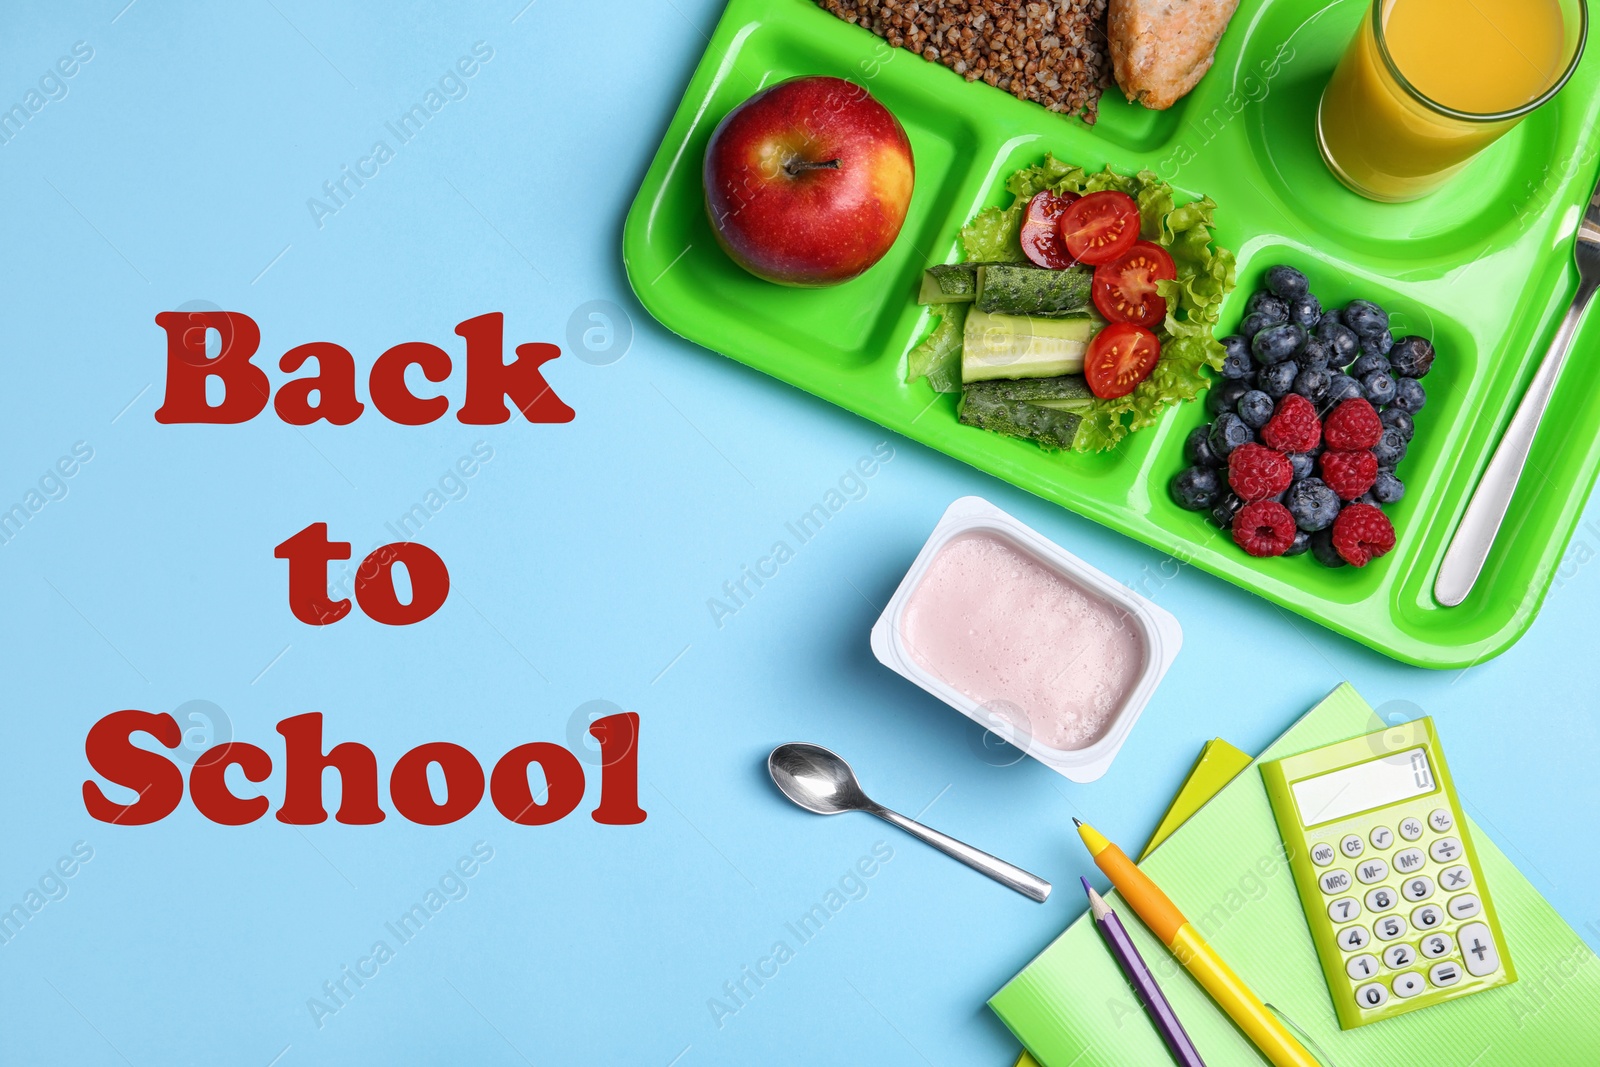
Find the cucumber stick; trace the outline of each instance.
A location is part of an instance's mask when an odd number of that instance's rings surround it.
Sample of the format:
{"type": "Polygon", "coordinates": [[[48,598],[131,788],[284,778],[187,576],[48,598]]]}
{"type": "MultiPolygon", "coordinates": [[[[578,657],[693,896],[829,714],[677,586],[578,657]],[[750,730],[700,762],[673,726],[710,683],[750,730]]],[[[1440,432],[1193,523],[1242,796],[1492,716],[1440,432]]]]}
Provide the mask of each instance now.
{"type": "Polygon", "coordinates": [[[976,305],[980,310],[1005,314],[1062,317],[1086,314],[1091,310],[1092,273],[1079,268],[1060,270],[1001,264],[986,264],[977,273],[976,305]]]}
{"type": "Polygon", "coordinates": [[[958,419],[962,424],[1010,436],[1031,439],[1047,450],[1070,450],[1082,421],[1079,414],[1024,401],[1010,400],[998,396],[992,389],[972,388],[964,393],[958,409],[958,419]]]}
{"type": "Polygon", "coordinates": [[[963,333],[962,376],[963,383],[995,379],[1045,378],[1082,372],[1085,351],[1098,323],[1088,316],[1070,319],[1043,318],[989,313],[975,308],[968,313],[963,333]]]}
{"type": "Polygon", "coordinates": [[[925,271],[917,303],[928,305],[955,303],[967,303],[973,301],[977,291],[977,270],[984,264],[974,263],[956,263],[933,266],[925,271]]]}

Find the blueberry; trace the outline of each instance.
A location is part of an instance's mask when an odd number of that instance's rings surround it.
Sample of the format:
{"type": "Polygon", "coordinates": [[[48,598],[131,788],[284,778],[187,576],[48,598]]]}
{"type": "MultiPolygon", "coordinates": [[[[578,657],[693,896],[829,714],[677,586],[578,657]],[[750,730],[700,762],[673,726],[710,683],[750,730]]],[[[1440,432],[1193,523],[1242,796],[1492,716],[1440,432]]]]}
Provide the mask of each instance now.
{"type": "Polygon", "coordinates": [[[1283,554],[1286,558],[1303,554],[1309,549],[1312,535],[1303,530],[1297,530],[1293,541],[1283,554]]]}
{"type": "Polygon", "coordinates": [[[1347,373],[1337,373],[1331,375],[1327,391],[1324,397],[1324,404],[1329,407],[1345,400],[1364,395],[1359,382],[1347,373]]]}
{"type": "Polygon", "coordinates": [[[1380,469],[1376,479],[1369,493],[1378,504],[1391,504],[1397,502],[1404,496],[1405,486],[1395,475],[1392,470],[1380,469]]]}
{"type": "Polygon", "coordinates": [[[1325,529],[1312,535],[1310,541],[1310,551],[1314,558],[1323,565],[1332,568],[1346,566],[1346,561],[1339,555],[1332,542],[1331,530],[1325,529]]]}
{"type": "Polygon", "coordinates": [[[1408,336],[1397,341],[1389,356],[1398,374],[1407,377],[1419,379],[1427,374],[1433,363],[1435,355],[1434,347],[1427,339],[1415,336],[1408,336]]]}
{"type": "Polygon", "coordinates": [[[1348,373],[1358,379],[1363,379],[1375,372],[1382,372],[1386,374],[1390,373],[1390,362],[1380,354],[1369,352],[1364,352],[1348,367],[1348,373]]]}
{"type": "Polygon", "coordinates": [[[1228,380],[1236,380],[1250,383],[1254,380],[1256,368],[1247,348],[1242,352],[1229,350],[1224,358],[1220,372],[1223,379],[1228,380]]]}
{"type": "Polygon", "coordinates": [[[1331,375],[1327,370],[1319,367],[1306,367],[1297,374],[1292,385],[1292,391],[1311,401],[1313,405],[1318,405],[1325,399],[1331,380],[1331,375]]]}
{"type": "Polygon", "coordinates": [[[1225,529],[1230,528],[1238,511],[1244,506],[1242,500],[1235,494],[1230,491],[1210,510],[1210,517],[1213,523],[1225,529]]]}
{"type": "Polygon", "coordinates": [[[1306,338],[1305,330],[1301,326],[1287,323],[1265,327],[1252,339],[1252,351],[1256,360],[1263,365],[1274,364],[1291,358],[1302,346],[1306,338]]]}
{"type": "Polygon", "coordinates": [[[1338,516],[1341,505],[1339,498],[1320,478],[1307,478],[1292,484],[1285,497],[1284,504],[1294,518],[1298,528],[1308,532],[1314,532],[1327,528],[1338,516]]]}
{"type": "Polygon", "coordinates": [[[1330,346],[1330,366],[1345,366],[1357,357],[1361,344],[1356,333],[1348,327],[1338,322],[1329,323],[1326,314],[1318,330],[1318,336],[1330,346]]]}
{"type": "Polygon", "coordinates": [[[1390,331],[1386,329],[1379,331],[1359,334],[1363,352],[1374,352],[1380,355],[1387,356],[1393,349],[1395,342],[1390,331]]]}
{"type": "Polygon", "coordinates": [[[1331,357],[1331,350],[1326,341],[1314,336],[1309,336],[1300,350],[1295,354],[1294,359],[1302,369],[1316,368],[1327,369],[1331,357]]]}
{"type": "Polygon", "coordinates": [[[1380,420],[1384,427],[1394,429],[1400,433],[1403,439],[1409,441],[1414,433],[1414,421],[1412,415],[1406,410],[1398,406],[1392,405],[1383,410],[1380,414],[1380,420]]]}
{"type": "Polygon", "coordinates": [[[1293,473],[1293,478],[1297,481],[1308,477],[1314,469],[1316,458],[1315,453],[1308,452],[1304,453],[1292,453],[1288,455],[1293,473]]]}
{"type": "Polygon", "coordinates": [[[1324,310],[1319,323],[1319,331],[1322,329],[1330,329],[1335,325],[1344,325],[1339,309],[1329,308],[1324,310]]]}
{"type": "Polygon", "coordinates": [[[1223,460],[1211,449],[1209,441],[1210,425],[1204,424],[1191,431],[1185,441],[1183,452],[1186,461],[1192,465],[1214,467],[1223,465],[1223,460]]]}
{"type": "Polygon", "coordinates": [[[1258,388],[1243,394],[1239,399],[1236,406],[1237,413],[1245,424],[1255,430],[1261,429],[1272,417],[1275,405],[1272,398],[1258,388]]]}
{"type": "Polygon", "coordinates": [[[1363,395],[1376,407],[1382,408],[1394,399],[1396,389],[1395,380],[1385,371],[1375,371],[1360,379],[1363,395]]]}
{"type": "Polygon", "coordinates": [[[1211,428],[1208,438],[1208,442],[1214,455],[1224,460],[1237,446],[1254,441],[1255,436],[1251,428],[1232,412],[1225,412],[1217,417],[1211,428]]]}
{"type": "Polygon", "coordinates": [[[1289,320],[1290,308],[1288,303],[1266,290],[1258,290],[1250,298],[1246,305],[1246,314],[1260,314],[1271,324],[1279,324],[1289,320]]]}
{"type": "Polygon", "coordinates": [[[1396,381],[1396,392],[1392,404],[1396,407],[1413,414],[1421,410],[1426,402],[1426,394],[1422,385],[1413,378],[1409,377],[1402,377],[1396,381]]]}
{"type": "Polygon", "coordinates": [[[1308,293],[1291,300],[1288,309],[1288,321],[1295,323],[1308,330],[1315,328],[1320,322],[1322,311],[1320,303],[1315,296],[1308,293]]]}
{"type": "Polygon", "coordinates": [[[1280,399],[1289,394],[1300,367],[1290,359],[1261,369],[1257,376],[1257,387],[1275,400],[1280,399]]]}
{"type": "Polygon", "coordinates": [[[1409,442],[1394,428],[1385,428],[1378,443],[1371,450],[1380,467],[1393,468],[1404,458],[1409,442]]]}
{"type": "Polygon", "coordinates": [[[1207,511],[1215,505],[1222,491],[1223,483],[1218,471],[1211,467],[1195,466],[1185,469],[1173,478],[1170,489],[1173,499],[1182,508],[1189,511],[1207,511]]]}
{"type": "Polygon", "coordinates": [[[1358,334],[1365,335],[1387,330],[1389,323],[1389,316],[1382,308],[1370,301],[1358,299],[1350,302],[1342,312],[1341,317],[1344,324],[1352,329],[1358,334]]]}
{"type": "Polygon", "coordinates": [[[1242,321],[1237,331],[1238,335],[1247,340],[1252,340],[1257,333],[1274,324],[1265,316],[1259,313],[1249,313],[1242,321]]]}
{"type": "Polygon", "coordinates": [[[1302,272],[1290,266],[1284,265],[1276,265],[1267,270],[1265,280],[1266,286],[1273,293],[1286,301],[1305,295],[1309,289],[1308,280],[1302,272]]]}
{"type": "Polygon", "coordinates": [[[1240,397],[1250,390],[1250,386],[1240,380],[1224,380],[1211,388],[1207,397],[1207,408],[1214,415],[1234,411],[1240,397]]]}

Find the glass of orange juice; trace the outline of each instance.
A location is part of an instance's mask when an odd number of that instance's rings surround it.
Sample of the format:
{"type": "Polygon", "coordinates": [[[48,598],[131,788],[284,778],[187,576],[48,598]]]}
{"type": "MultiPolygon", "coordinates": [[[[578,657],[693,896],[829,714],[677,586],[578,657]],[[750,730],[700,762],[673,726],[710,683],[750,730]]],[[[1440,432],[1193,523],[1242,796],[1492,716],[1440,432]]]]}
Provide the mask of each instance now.
{"type": "Polygon", "coordinates": [[[1375,0],[1332,76],[1318,107],[1317,134],[1322,156],[1333,173],[1349,188],[1373,200],[1396,202],[1416,199],[1436,189],[1476,154],[1557,93],[1575,70],[1584,49],[1588,23],[1586,0],[1375,0]]]}

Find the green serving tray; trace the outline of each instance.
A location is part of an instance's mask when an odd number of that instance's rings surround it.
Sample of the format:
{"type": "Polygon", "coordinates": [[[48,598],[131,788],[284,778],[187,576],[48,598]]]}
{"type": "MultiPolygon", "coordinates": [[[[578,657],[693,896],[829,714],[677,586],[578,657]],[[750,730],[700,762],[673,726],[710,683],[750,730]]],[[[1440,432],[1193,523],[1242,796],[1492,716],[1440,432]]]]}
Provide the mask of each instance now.
{"type": "Polygon", "coordinates": [[[1189,96],[1164,113],[1133,106],[1108,90],[1096,125],[1060,116],[900,50],[802,0],[731,0],[687,89],[627,218],[623,257],[639,301],[667,328],[1133,537],[1398,659],[1431,668],[1464,667],[1502,653],[1527,629],[1542,602],[1600,467],[1600,371],[1593,314],[1560,381],[1503,529],[1473,594],[1458,608],[1442,608],[1431,596],[1437,567],[1467,501],[1576,287],[1572,237],[1600,167],[1600,145],[1583,141],[1600,119],[1600,48],[1590,49],[1568,87],[1433,196],[1405,206],[1370,203],[1338,185],[1319,159],[1312,124],[1320,92],[1368,4],[1363,0],[1243,0],[1209,73],[1189,96]],[[914,301],[924,266],[959,259],[958,230],[980,208],[1007,202],[1006,176],[1050,153],[1088,168],[1152,169],[1186,193],[1218,201],[1216,240],[1238,255],[1240,285],[1221,313],[1223,329],[1232,329],[1268,265],[1289,261],[1305,271],[1325,304],[1370,297],[1391,311],[1397,332],[1430,335],[1439,351],[1415,439],[1398,470],[1408,493],[1390,512],[1399,534],[1395,551],[1363,569],[1325,569],[1310,558],[1252,560],[1203,519],[1171,503],[1166,484],[1180,468],[1184,436],[1207,417],[1200,403],[1180,406],[1109,454],[1062,454],[957,424],[954,398],[905,381],[906,354],[933,326],[933,313],[914,301]],[[801,74],[829,74],[865,84],[904,124],[916,154],[916,189],[901,236],[885,258],[858,279],[826,290],[789,289],[760,281],[734,265],[717,246],[704,211],[700,170],[709,135],[726,112],[767,84],[801,74]]]}

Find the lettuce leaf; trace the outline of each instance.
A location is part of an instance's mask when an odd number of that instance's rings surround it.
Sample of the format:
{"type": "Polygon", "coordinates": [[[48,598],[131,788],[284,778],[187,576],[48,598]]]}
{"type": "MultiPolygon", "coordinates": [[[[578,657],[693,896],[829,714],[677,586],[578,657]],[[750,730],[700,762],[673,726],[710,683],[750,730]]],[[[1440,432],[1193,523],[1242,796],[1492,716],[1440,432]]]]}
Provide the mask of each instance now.
{"type": "Polygon", "coordinates": [[[969,305],[956,303],[941,306],[942,316],[937,326],[929,336],[911,350],[908,356],[907,382],[913,382],[925,376],[933,390],[940,393],[958,393],[962,391],[961,358],[964,327],[969,305]]]}

